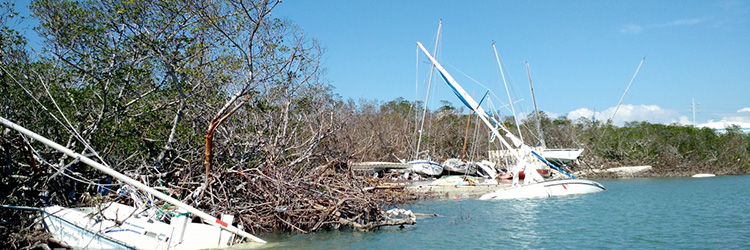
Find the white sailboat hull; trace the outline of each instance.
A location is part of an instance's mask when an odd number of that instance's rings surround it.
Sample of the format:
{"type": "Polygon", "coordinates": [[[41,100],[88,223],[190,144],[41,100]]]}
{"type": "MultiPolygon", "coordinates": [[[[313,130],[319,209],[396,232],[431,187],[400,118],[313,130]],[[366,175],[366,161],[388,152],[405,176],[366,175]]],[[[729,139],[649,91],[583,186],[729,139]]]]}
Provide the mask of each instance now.
{"type": "Polygon", "coordinates": [[[575,160],[581,155],[584,150],[585,149],[543,149],[541,154],[544,158],[549,160],[552,159],[570,161],[575,160]]]}
{"type": "Polygon", "coordinates": [[[54,238],[58,239],[75,248],[88,249],[142,249],[146,248],[153,249],[163,249],[167,246],[160,247],[158,241],[139,232],[127,226],[123,227],[118,225],[113,221],[94,216],[90,216],[90,213],[77,209],[71,209],[58,206],[52,206],[43,209],[43,224],[46,230],[52,234],[54,238]]]}
{"type": "Polygon", "coordinates": [[[604,186],[594,181],[577,179],[565,179],[561,180],[546,181],[498,190],[484,195],[480,197],[480,200],[501,199],[515,199],[542,198],[556,196],[562,196],[580,194],[586,194],[600,192],[605,190],[604,186]]]}
{"type": "Polygon", "coordinates": [[[116,203],[103,204],[101,212],[98,208],[66,208],[58,206],[52,206],[42,209],[43,221],[44,228],[56,238],[77,249],[214,249],[225,248],[229,246],[231,234],[223,234],[221,229],[210,225],[188,222],[186,217],[172,219],[172,224],[167,224],[151,218],[146,211],[116,203]]]}
{"type": "Polygon", "coordinates": [[[415,161],[406,162],[411,166],[411,170],[416,173],[429,176],[440,176],[444,170],[443,166],[435,162],[426,160],[413,160],[415,161]]]}
{"type": "Polygon", "coordinates": [[[97,233],[106,228],[113,227],[115,223],[94,223],[91,225],[87,225],[89,220],[85,213],[72,209],[66,209],[58,206],[54,206],[43,209],[43,224],[45,229],[52,234],[53,238],[58,239],[67,244],[76,248],[103,249],[135,249],[135,246],[129,245],[121,241],[115,239],[103,233],[97,233]],[[98,228],[98,230],[90,230],[94,228],[98,228]],[[92,228],[86,229],[87,226],[92,228]]]}

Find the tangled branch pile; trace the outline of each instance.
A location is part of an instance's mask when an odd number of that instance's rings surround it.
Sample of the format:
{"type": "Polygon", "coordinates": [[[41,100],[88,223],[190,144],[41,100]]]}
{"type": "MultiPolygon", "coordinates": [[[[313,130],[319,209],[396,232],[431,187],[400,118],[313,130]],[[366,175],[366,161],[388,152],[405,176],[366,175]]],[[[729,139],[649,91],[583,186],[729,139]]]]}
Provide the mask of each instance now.
{"type": "Polygon", "coordinates": [[[203,201],[221,209],[221,213],[240,214],[238,223],[255,230],[312,232],[322,229],[337,229],[343,226],[362,230],[366,230],[386,224],[383,207],[405,202],[407,198],[412,196],[390,194],[383,190],[367,189],[373,184],[352,174],[344,164],[327,164],[302,173],[289,169],[281,170],[270,168],[264,169],[256,168],[239,171],[223,171],[214,183],[210,197],[203,201]]]}
{"type": "MultiPolygon", "coordinates": [[[[324,49],[289,21],[272,17],[271,12],[281,2],[272,0],[188,1],[56,1],[36,0],[28,6],[40,24],[36,29],[44,41],[39,54],[30,57],[25,37],[13,28],[15,13],[12,4],[0,3],[0,96],[4,97],[0,113],[6,118],[71,149],[212,214],[234,214],[239,225],[253,232],[288,231],[306,232],[341,227],[367,229],[390,223],[383,221],[384,208],[416,197],[405,193],[368,189],[374,184],[352,174],[346,164],[369,145],[351,144],[357,131],[341,134],[354,108],[339,100],[326,82],[321,60],[324,49]]],[[[121,184],[75,160],[7,129],[0,130],[2,144],[0,204],[40,206],[46,203],[72,207],[121,198],[113,191],[121,184]]],[[[3,233],[20,231],[8,210],[1,210],[3,233]]]]}

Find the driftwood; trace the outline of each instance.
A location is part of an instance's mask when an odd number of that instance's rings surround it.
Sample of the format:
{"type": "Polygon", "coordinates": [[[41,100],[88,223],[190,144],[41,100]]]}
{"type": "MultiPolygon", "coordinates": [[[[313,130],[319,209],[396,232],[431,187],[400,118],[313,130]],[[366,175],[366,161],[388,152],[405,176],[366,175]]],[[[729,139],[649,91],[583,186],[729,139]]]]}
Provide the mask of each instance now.
{"type": "Polygon", "coordinates": [[[407,224],[411,225],[416,223],[416,219],[406,218],[389,220],[377,221],[370,222],[365,224],[361,224],[354,221],[341,218],[338,222],[342,225],[345,225],[357,230],[362,231],[367,231],[384,226],[398,226],[407,225],[407,224]]]}
{"type": "MultiPolygon", "coordinates": [[[[392,218],[385,208],[419,198],[418,195],[405,192],[403,186],[387,186],[372,182],[369,177],[362,177],[354,175],[347,163],[333,161],[325,165],[309,169],[297,169],[288,166],[268,165],[244,169],[223,171],[215,175],[209,192],[203,197],[193,196],[193,203],[205,211],[215,214],[235,214],[236,223],[252,233],[293,231],[307,233],[323,229],[337,229],[344,227],[365,231],[384,226],[415,224],[414,218],[392,218]]],[[[203,191],[182,188],[184,194],[199,193],[203,191]]]]}

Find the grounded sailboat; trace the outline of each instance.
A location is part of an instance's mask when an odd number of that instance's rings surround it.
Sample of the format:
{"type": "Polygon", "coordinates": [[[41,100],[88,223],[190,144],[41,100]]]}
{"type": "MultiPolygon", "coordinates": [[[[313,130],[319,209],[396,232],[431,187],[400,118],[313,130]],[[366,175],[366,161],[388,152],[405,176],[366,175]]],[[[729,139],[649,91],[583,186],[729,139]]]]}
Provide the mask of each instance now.
{"type": "MultiPolygon", "coordinates": [[[[217,249],[229,247],[243,238],[255,243],[266,243],[265,241],[232,225],[233,216],[226,215],[219,219],[173,198],[91,159],[24,128],[0,116],[0,124],[17,131],[84,163],[117,179],[138,190],[158,198],[179,208],[168,224],[159,220],[158,213],[164,213],[163,209],[145,206],[134,207],[116,203],[105,203],[96,207],[70,208],[55,206],[40,208],[27,208],[41,211],[43,227],[56,238],[76,249],[217,249]],[[207,224],[190,222],[188,213],[199,217],[207,224]]],[[[141,199],[131,191],[134,204],[146,204],[150,202],[141,199]]]]}
{"type": "Polygon", "coordinates": [[[445,160],[442,164],[446,172],[459,174],[466,175],[476,175],[477,173],[478,164],[460,159],[456,158],[452,158],[445,160]]]}
{"type": "Polygon", "coordinates": [[[498,190],[481,196],[479,200],[500,199],[513,199],[536,198],[543,198],[555,196],[562,196],[578,194],[585,194],[599,192],[605,190],[605,187],[598,183],[590,180],[572,179],[563,179],[559,180],[553,180],[524,185],[516,186],[505,189],[498,190]]]}
{"type": "MultiPolygon", "coordinates": [[[[418,137],[416,143],[416,147],[414,160],[405,163],[411,165],[410,170],[415,173],[426,176],[432,177],[436,177],[441,175],[444,170],[444,166],[439,163],[432,161],[427,153],[429,151],[420,151],[420,147],[422,139],[422,135],[424,127],[425,116],[426,114],[429,97],[430,86],[432,82],[432,78],[430,78],[427,88],[427,95],[425,99],[424,106],[422,110],[422,115],[421,122],[420,126],[418,130],[418,137]],[[425,153],[425,157],[420,159],[420,153],[425,153]]],[[[440,38],[440,34],[442,26],[442,20],[441,20],[438,28],[437,35],[435,43],[436,49],[440,38]]],[[[433,68],[430,68],[430,76],[432,76],[432,72],[433,68]]]]}
{"type": "Polygon", "coordinates": [[[591,193],[599,192],[605,190],[604,186],[598,183],[592,181],[576,179],[575,177],[563,171],[545,160],[528,146],[524,144],[501,124],[492,117],[469,95],[425,48],[421,43],[417,42],[418,46],[429,59],[445,81],[451,88],[458,98],[468,107],[477,114],[482,121],[492,132],[495,137],[508,149],[518,149],[509,151],[516,160],[516,164],[513,168],[514,175],[512,188],[502,189],[484,195],[479,199],[487,199],[530,198],[556,196],[591,193]],[[545,181],[536,170],[536,168],[530,161],[533,156],[538,158],[549,166],[563,173],[570,178],[550,181],[545,181]],[[521,170],[527,175],[523,184],[519,184],[517,176],[521,170]],[[503,137],[498,130],[499,128],[506,132],[504,136],[511,140],[516,147],[512,147],[503,137]]]}
{"type": "Polygon", "coordinates": [[[440,176],[444,170],[443,166],[436,162],[432,161],[428,159],[420,159],[419,160],[415,160],[407,162],[410,166],[410,170],[418,174],[429,176],[440,176]]]}

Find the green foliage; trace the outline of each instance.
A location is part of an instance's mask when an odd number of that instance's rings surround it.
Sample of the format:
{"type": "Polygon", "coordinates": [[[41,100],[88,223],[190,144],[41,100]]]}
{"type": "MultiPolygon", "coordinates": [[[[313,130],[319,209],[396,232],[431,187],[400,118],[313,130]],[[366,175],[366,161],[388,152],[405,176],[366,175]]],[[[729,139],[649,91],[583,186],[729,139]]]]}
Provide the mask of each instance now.
{"type": "Polygon", "coordinates": [[[403,117],[407,117],[415,112],[416,112],[416,108],[413,104],[401,97],[399,97],[391,101],[386,102],[385,104],[381,105],[380,109],[382,113],[403,117]]]}
{"type": "Polygon", "coordinates": [[[712,172],[741,174],[750,172],[748,165],[750,158],[747,146],[750,139],[750,135],[730,129],[725,133],[718,133],[708,128],[697,128],[690,126],[654,124],[643,122],[633,122],[621,127],[616,127],[610,124],[586,125],[582,131],[582,138],[586,138],[586,157],[603,164],[630,165],[653,165],[658,173],[677,172],[689,173],[703,170],[712,172]]]}

